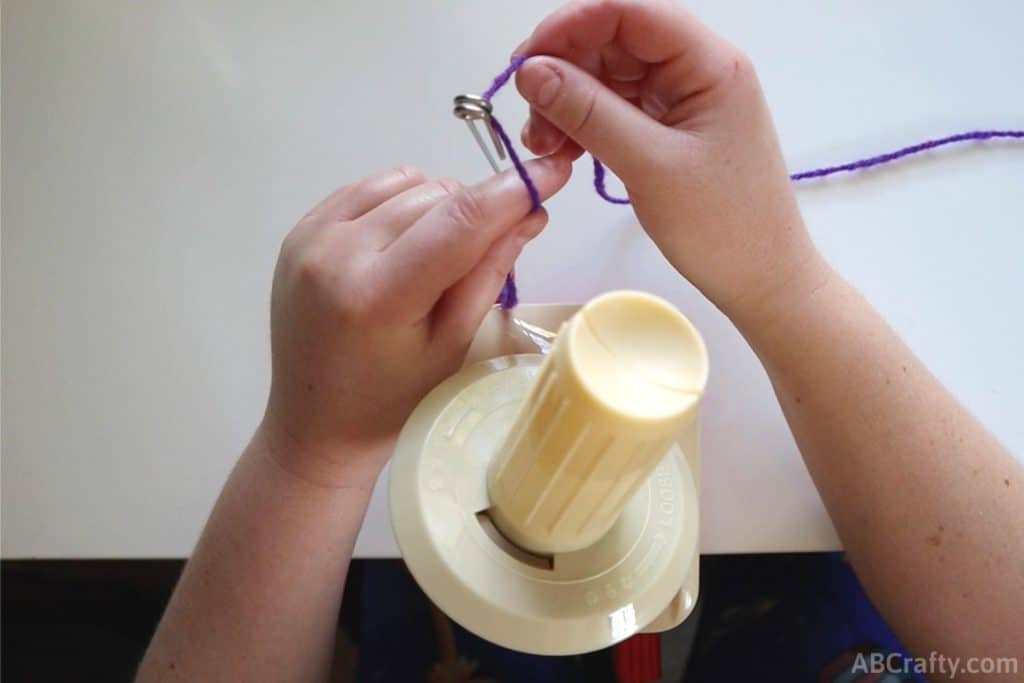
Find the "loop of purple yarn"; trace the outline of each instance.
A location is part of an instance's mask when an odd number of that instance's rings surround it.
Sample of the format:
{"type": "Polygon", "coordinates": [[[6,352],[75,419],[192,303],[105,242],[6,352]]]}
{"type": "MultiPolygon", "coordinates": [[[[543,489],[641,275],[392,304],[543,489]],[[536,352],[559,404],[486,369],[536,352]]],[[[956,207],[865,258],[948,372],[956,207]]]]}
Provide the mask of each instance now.
{"type": "MultiPolygon", "coordinates": [[[[925,141],[889,152],[848,162],[843,164],[812,169],[791,174],[790,181],[796,182],[827,177],[835,174],[858,171],[889,163],[936,148],[960,142],[1000,139],[1024,139],[1024,130],[973,130],[925,141]]],[[[491,126],[502,142],[514,168],[524,184],[531,199],[531,210],[536,210],[541,204],[539,193],[504,129],[492,114],[490,118],[491,126]]],[[[598,159],[592,156],[594,176],[593,182],[596,193],[607,202],[619,205],[630,205],[630,199],[612,196],[606,189],[606,169],[598,159]]],[[[514,56],[507,67],[494,78],[481,97],[489,100],[505,85],[526,60],[527,56],[514,56]]],[[[505,309],[514,307],[519,302],[513,274],[509,272],[497,301],[505,309]]]]}
{"type": "Polygon", "coordinates": [[[593,161],[594,187],[597,194],[606,201],[613,204],[626,205],[632,204],[629,198],[625,198],[615,197],[608,192],[605,185],[605,178],[606,174],[605,167],[596,157],[592,157],[593,161]]]}

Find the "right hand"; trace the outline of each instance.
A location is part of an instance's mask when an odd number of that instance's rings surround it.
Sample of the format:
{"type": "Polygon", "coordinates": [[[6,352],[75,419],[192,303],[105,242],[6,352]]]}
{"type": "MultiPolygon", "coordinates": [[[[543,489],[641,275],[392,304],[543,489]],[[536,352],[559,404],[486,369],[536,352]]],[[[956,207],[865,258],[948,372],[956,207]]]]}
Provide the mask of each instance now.
{"type": "Polygon", "coordinates": [[[567,137],[608,165],[624,183],[639,220],[670,262],[732,319],[758,317],[785,303],[779,295],[801,282],[813,284],[825,267],[807,234],[795,202],[769,113],[749,58],[669,0],[586,0],[569,3],[543,20],[515,54],[531,56],[517,73],[517,88],[531,104],[531,115],[523,131],[523,143],[536,154],[547,154],[563,146],[567,137]]]}

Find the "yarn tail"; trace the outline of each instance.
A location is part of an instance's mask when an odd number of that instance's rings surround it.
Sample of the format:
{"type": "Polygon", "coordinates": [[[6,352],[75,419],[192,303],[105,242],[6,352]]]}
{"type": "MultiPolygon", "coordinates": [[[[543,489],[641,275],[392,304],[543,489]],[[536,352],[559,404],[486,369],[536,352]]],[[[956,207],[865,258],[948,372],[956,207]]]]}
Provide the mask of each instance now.
{"type": "Polygon", "coordinates": [[[518,303],[518,295],[513,273],[506,274],[506,279],[497,299],[497,303],[504,309],[510,309],[515,307],[518,303]]]}

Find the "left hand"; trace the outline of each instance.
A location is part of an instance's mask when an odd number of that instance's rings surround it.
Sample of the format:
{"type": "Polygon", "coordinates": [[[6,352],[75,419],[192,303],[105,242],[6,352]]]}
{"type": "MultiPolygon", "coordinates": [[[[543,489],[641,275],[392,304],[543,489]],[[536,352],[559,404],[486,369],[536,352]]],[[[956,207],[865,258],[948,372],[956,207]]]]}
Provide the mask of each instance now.
{"type": "MultiPolygon", "coordinates": [[[[353,464],[374,478],[388,456],[398,432],[415,405],[434,386],[458,368],[483,317],[490,308],[523,245],[541,231],[548,217],[543,209],[531,212],[528,196],[518,176],[509,170],[468,189],[448,180],[428,181],[419,170],[403,167],[374,175],[333,192],[297,224],[283,243],[274,278],[271,315],[273,366],[271,393],[261,431],[271,438],[279,464],[306,479],[325,485],[338,485],[353,464]]],[[[544,200],[562,187],[572,173],[569,152],[526,163],[544,200]]]]}

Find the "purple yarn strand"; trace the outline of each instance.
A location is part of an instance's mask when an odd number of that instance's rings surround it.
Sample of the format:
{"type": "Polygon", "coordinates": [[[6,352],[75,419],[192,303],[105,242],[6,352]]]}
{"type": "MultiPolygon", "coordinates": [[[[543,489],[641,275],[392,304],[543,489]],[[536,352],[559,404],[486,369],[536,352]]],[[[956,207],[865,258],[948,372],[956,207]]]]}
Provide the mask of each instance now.
{"type": "MultiPolygon", "coordinates": [[[[539,192],[512,143],[508,135],[498,120],[492,115],[490,119],[490,125],[501,141],[512,164],[527,190],[531,204],[531,212],[537,210],[542,205],[539,192]]],[[[509,272],[507,275],[497,301],[503,309],[514,308],[518,303],[518,295],[513,273],[509,272]]]]}
{"type": "Polygon", "coordinates": [[[931,139],[890,152],[857,160],[839,165],[824,167],[796,173],[790,176],[791,181],[796,182],[805,180],[821,178],[840,173],[852,172],[886,164],[933,149],[952,144],[969,141],[979,141],[1004,138],[1019,139],[1024,138],[1024,130],[978,130],[959,133],[941,138],[931,139]]]}
{"type": "MultiPolygon", "coordinates": [[[[507,133],[493,114],[490,118],[490,125],[499,138],[514,168],[525,186],[531,200],[531,212],[541,207],[540,194],[511,141],[507,133]]],[[[509,66],[496,76],[489,87],[484,91],[482,98],[489,100],[500,89],[505,85],[526,59],[523,55],[511,58],[509,66]]],[[[507,276],[498,297],[497,303],[504,309],[514,308],[518,303],[518,294],[514,275],[511,271],[507,276]]]]}
{"type": "Polygon", "coordinates": [[[607,191],[605,183],[606,171],[604,166],[596,157],[592,157],[593,161],[594,182],[594,187],[597,194],[606,201],[613,204],[628,205],[631,203],[630,199],[616,197],[612,195],[607,191]]]}
{"type": "Polygon", "coordinates": [[[527,56],[515,56],[510,59],[510,64],[492,80],[491,85],[483,92],[482,97],[488,101],[503,87],[526,60],[527,56]]]}
{"type": "Polygon", "coordinates": [[[531,212],[541,207],[540,194],[513,145],[507,133],[496,117],[492,115],[490,118],[491,127],[500,139],[514,168],[524,184],[531,200],[531,212]]]}
{"type": "MultiPolygon", "coordinates": [[[[951,144],[999,139],[1024,139],[1024,130],[973,130],[925,141],[882,154],[855,160],[844,164],[817,168],[792,174],[789,180],[796,182],[823,178],[836,174],[854,172],[894,162],[898,160],[951,144]]],[[[531,201],[531,210],[535,210],[541,206],[540,194],[506,132],[493,114],[490,119],[491,126],[500,139],[516,172],[525,186],[531,201]]],[[[593,183],[596,193],[607,202],[619,205],[628,205],[632,202],[627,198],[614,197],[606,189],[606,169],[596,157],[592,157],[594,177],[593,183]]],[[[481,97],[489,100],[505,85],[526,60],[527,56],[514,56],[507,67],[494,78],[481,97]]],[[[507,310],[518,304],[518,297],[513,273],[508,273],[497,302],[507,310]]]]}
{"type": "Polygon", "coordinates": [[[518,303],[518,293],[513,273],[509,272],[506,276],[505,281],[497,299],[497,303],[504,309],[510,309],[515,307],[518,303]]]}

